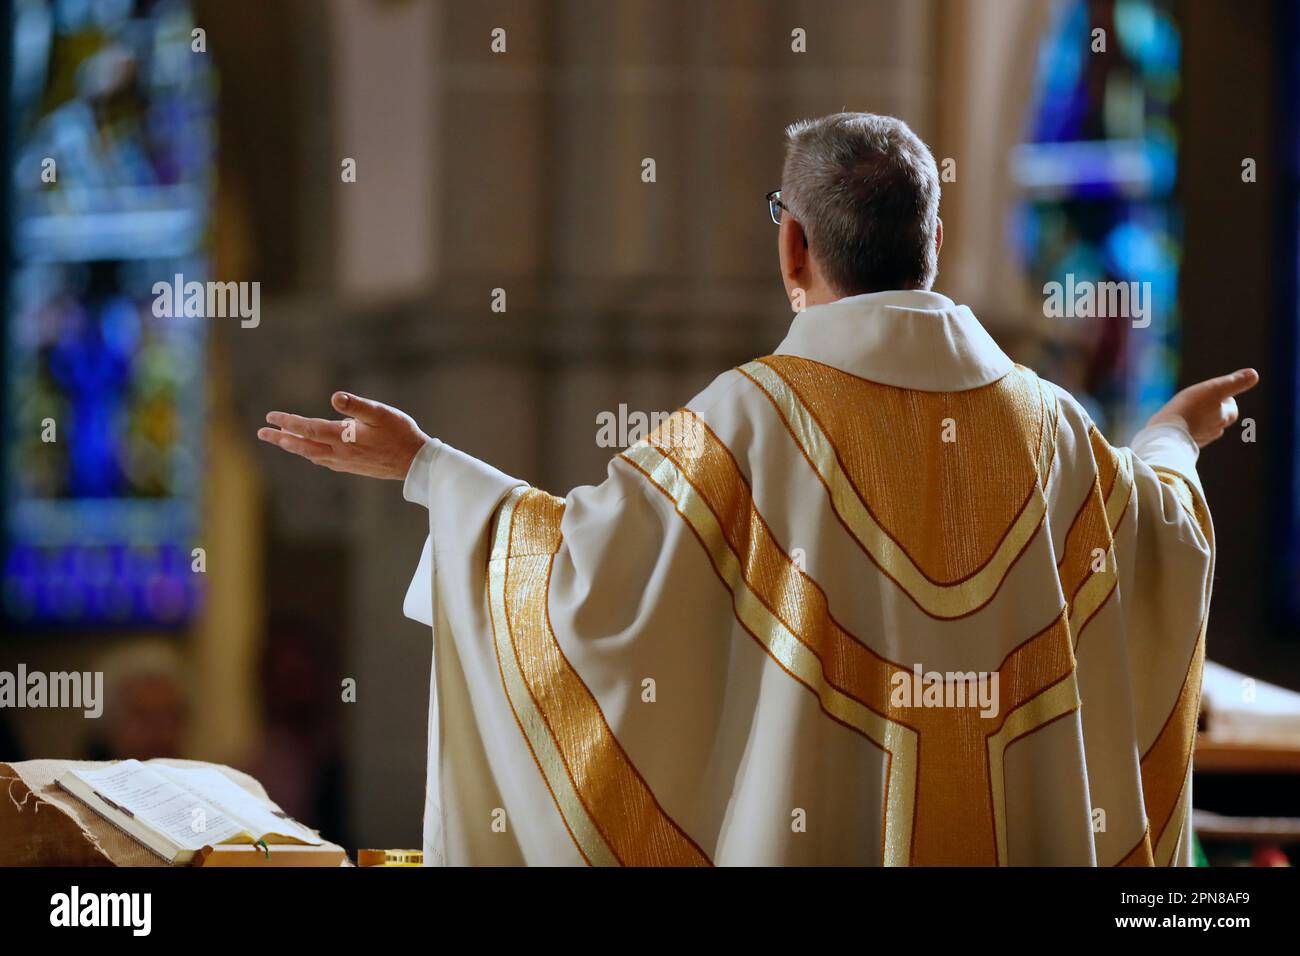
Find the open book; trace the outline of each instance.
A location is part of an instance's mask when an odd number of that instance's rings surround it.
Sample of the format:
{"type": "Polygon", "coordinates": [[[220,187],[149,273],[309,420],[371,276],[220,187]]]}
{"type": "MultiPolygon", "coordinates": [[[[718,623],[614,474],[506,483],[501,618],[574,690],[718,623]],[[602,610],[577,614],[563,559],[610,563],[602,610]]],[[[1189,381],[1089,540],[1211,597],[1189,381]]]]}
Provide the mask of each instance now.
{"type": "Polygon", "coordinates": [[[268,805],[213,767],[179,768],[128,759],[97,769],[71,769],[58,778],[58,785],[80,799],[106,819],[170,863],[188,863],[205,846],[264,843],[268,846],[278,844],[321,845],[323,841],[302,825],[272,810],[268,805]]]}

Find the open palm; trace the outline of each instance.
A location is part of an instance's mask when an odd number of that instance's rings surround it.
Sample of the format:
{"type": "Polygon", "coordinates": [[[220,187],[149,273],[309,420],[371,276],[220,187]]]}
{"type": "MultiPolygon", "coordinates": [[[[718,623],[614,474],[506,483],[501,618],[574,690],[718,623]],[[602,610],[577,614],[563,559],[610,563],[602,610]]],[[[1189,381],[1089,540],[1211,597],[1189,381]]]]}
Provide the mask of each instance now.
{"type": "Polygon", "coordinates": [[[335,392],[330,402],[336,411],[352,417],[341,420],[309,418],[278,411],[267,413],[266,420],[272,427],[262,427],[257,434],[260,439],[330,470],[386,479],[404,479],[415,456],[429,439],[410,416],[394,407],[345,392],[335,392]]]}

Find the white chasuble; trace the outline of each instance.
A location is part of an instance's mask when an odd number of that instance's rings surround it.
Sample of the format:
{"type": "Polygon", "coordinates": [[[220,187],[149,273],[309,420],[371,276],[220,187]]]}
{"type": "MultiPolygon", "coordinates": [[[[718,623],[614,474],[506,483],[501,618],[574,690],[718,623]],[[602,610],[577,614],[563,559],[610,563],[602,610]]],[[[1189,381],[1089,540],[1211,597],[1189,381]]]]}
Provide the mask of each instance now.
{"type": "Polygon", "coordinates": [[[725,373],[648,437],[612,459],[604,482],[554,498],[438,442],[431,442],[412,465],[404,493],[429,509],[430,538],[407,597],[406,614],[434,626],[424,850],[430,863],[649,865],[774,864],[1001,865],[1165,865],[1190,862],[1190,777],[1214,551],[1212,528],[1195,469],[1197,447],[1185,430],[1168,424],[1142,431],[1128,448],[1113,448],[1071,396],[1007,359],[967,309],[934,292],[902,291],[851,297],[801,312],[777,352],[725,373]]]}

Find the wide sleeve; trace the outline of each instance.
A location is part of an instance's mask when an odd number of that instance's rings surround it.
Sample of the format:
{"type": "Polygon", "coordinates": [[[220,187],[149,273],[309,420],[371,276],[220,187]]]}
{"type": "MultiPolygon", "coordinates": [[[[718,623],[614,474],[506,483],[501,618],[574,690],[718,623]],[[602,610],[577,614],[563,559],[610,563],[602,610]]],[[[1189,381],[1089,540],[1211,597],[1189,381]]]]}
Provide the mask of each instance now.
{"type": "MultiPolygon", "coordinates": [[[[427,509],[428,532],[416,571],[406,591],[404,614],[432,627],[433,663],[430,674],[423,841],[426,864],[440,865],[462,861],[469,855],[481,862],[515,866],[525,861],[513,834],[479,841],[472,851],[466,847],[467,835],[493,831],[495,811],[504,806],[487,748],[479,736],[473,697],[489,684],[474,659],[463,661],[456,645],[489,628],[483,604],[482,570],[485,566],[491,520],[509,490],[523,483],[435,438],[425,445],[413,461],[403,487],[404,498],[427,509]]],[[[511,728],[489,709],[481,719],[489,734],[505,735],[511,728]]]]}
{"type": "Polygon", "coordinates": [[[1131,643],[1136,673],[1147,675],[1160,694],[1138,701],[1139,726],[1143,728],[1142,775],[1149,818],[1158,820],[1168,811],[1170,822],[1159,837],[1153,836],[1153,852],[1159,861],[1176,838],[1171,864],[1192,865],[1192,759],[1197,728],[1215,553],[1213,526],[1195,464],[1198,448],[1186,431],[1174,425],[1160,425],[1138,434],[1133,443],[1139,514],[1133,584],[1138,596],[1131,643]]]}
{"type": "Polygon", "coordinates": [[[405,500],[424,506],[428,511],[429,531],[417,569],[409,585],[404,603],[404,615],[427,625],[433,624],[433,595],[432,580],[435,553],[460,553],[476,544],[475,537],[484,534],[487,523],[510,488],[523,483],[437,439],[431,439],[413,459],[403,486],[405,500]]]}
{"type": "MultiPolygon", "coordinates": [[[[710,860],[687,832],[717,829],[718,807],[698,801],[699,786],[717,759],[713,741],[731,659],[725,639],[704,647],[701,634],[730,634],[733,610],[699,541],[665,494],[632,459],[630,451],[611,460],[605,480],[558,497],[528,486],[441,443],[424,449],[413,464],[403,493],[429,509],[430,535],[405,605],[408,616],[432,622],[434,646],[424,847],[431,863],[702,865],[710,860]],[[666,733],[678,742],[672,749],[661,746],[666,733]]],[[[642,456],[671,445],[662,429],[634,444],[642,456]]]]}
{"type": "Polygon", "coordinates": [[[1106,520],[1111,534],[1132,705],[1133,722],[1151,861],[1158,865],[1191,864],[1191,777],[1214,561],[1214,530],[1196,469],[1197,446],[1185,430],[1174,425],[1161,425],[1139,431],[1130,448],[1113,448],[1093,426],[1089,435],[1100,478],[1108,484],[1106,520]]]}

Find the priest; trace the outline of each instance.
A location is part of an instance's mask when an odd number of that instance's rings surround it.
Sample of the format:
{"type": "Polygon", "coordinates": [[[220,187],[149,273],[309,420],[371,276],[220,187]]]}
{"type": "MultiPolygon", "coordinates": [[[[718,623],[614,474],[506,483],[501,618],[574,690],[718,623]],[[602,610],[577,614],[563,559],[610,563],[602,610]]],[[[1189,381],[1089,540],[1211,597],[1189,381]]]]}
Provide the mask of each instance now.
{"type": "Polygon", "coordinates": [[[781,189],[768,196],[785,288],[797,317],[773,353],[725,372],[648,436],[612,459],[604,482],[556,498],[426,435],[407,414],[366,397],[336,392],[333,422],[272,411],[259,437],[329,469],[404,480],[404,497],[428,510],[429,535],[404,608],[433,631],[424,844],[428,863],[645,865],[794,864],[1151,866],[1190,862],[1191,765],[1214,562],[1214,529],[1196,470],[1197,454],[1237,419],[1235,397],[1258,381],[1250,368],[1191,386],[1175,396],[1125,448],[1111,444],[1073,397],[1007,357],[967,308],[932,290],[942,238],[937,170],[930,152],[902,121],[845,112],[790,127],[781,189]]]}

